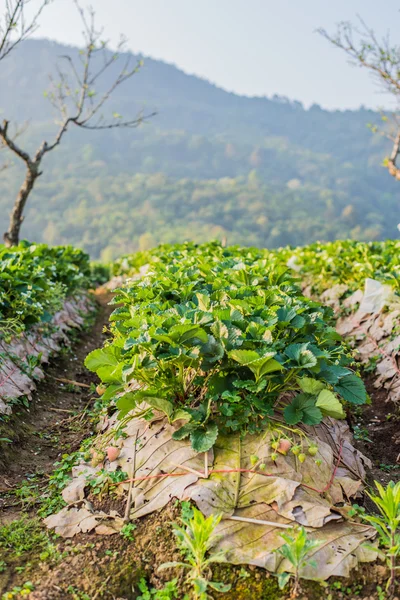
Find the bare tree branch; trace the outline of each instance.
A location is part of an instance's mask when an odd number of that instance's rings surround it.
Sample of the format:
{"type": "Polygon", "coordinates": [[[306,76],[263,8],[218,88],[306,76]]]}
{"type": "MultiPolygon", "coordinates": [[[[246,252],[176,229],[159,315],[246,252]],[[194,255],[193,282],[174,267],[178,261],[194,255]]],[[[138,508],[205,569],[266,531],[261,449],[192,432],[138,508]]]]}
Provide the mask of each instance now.
{"type": "MultiPolygon", "coordinates": [[[[374,31],[366,25],[364,21],[359,16],[359,24],[357,28],[347,21],[339,24],[337,31],[334,35],[330,35],[323,29],[317,30],[321,35],[335,46],[343,50],[350,59],[351,64],[361,66],[369,71],[381,89],[393,96],[397,104],[400,104],[400,47],[391,43],[389,33],[380,42],[374,31]]],[[[387,126],[379,133],[391,140],[393,145],[391,155],[385,158],[384,163],[391,175],[400,181],[400,168],[396,165],[400,152],[400,125],[398,115],[394,112],[389,115],[393,126],[390,130],[387,126]]],[[[388,115],[382,115],[382,120],[388,123],[388,115]]],[[[372,132],[378,132],[377,126],[372,126],[372,132]]]]}
{"type": "Polygon", "coordinates": [[[0,19],[0,61],[6,57],[17,45],[28,37],[38,29],[38,20],[43,10],[52,0],[40,0],[37,7],[33,12],[28,21],[26,21],[25,14],[27,6],[31,4],[35,4],[35,0],[6,0],[5,12],[4,16],[0,19]]]}
{"type": "MultiPolygon", "coordinates": [[[[142,65],[142,60],[132,62],[132,56],[128,53],[124,58],[122,54],[125,50],[125,38],[121,39],[115,51],[110,50],[107,42],[102,39],[102,30],[97,30],[95,24],[95,14],[93,9],[83,10],[78,0],[74,0],[83,25],[84,48],[78,53],[78,59],[64,55],[60,57],[60,64],[56,65],[57,78],[50,76],[50,88],[46,95],[58,115],[57,121],[58,131],[53,141],[43,141],[34,154],[30,154],[17,144],[14,136],[9,135],[9,123],[6,119],[0,127],[0,143],[26,164],[26,176],[18,194],[10,218],[9,230],[4,234],[5,245],[14,245],[18,243],[25,205],[37,179],[41,174],[41,162],[45,155],[55,149],[61,142],[65,134],[72,125],[85,129],[102,130],[120,128],[134,128],[153,116],[154,112],[147,114],[141,112],[133,118],[125,119],[115,111],[109,120],[101,112],[117,88],[138,72],[142,65]],[[107,84],[102,82],[105,74],[109,75],[107,84]],[[97,91],[94,87],[94,83],[103,91],[97,91]]],[[[21,31],[25,31],[25,25],[20,24],[21,31]]],[[[18,2],[22,0],[6,0],[18,2]]],[[[19,16],[23,20],[23,12],[19,16]]]]}

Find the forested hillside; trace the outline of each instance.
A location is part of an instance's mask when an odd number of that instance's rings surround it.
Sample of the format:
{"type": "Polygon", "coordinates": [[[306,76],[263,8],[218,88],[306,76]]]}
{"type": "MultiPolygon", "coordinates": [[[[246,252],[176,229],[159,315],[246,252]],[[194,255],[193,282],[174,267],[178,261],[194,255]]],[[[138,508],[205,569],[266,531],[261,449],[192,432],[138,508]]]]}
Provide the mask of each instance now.
{"type": "MultiPolygon", "coordinates": [[[[49,157],[30,202],[22,232],[24,238],[51,243],[72,243],[82,246],[95,257],[111,258],[125,252],[149,247],[159,242],[174,242],[189,238],[196,241],[227,237],[230,243],[243,243],[261,246],[297,245],[317,240],[344,238],[371,240],[397,237],[399,187],[380,165],[389,148],[383,139],[370,133],[366,124],[376,122],[380,116],[368,110],[327,112],[316,105],[307,110],[299,103],[280,98],[245,98],[226,92],[204,80],[186,74],[160,61],[145,59],[145,66],[115,96],[109,111],[132,117],[143,107],[145,112],[157,111],[157,115],[139,129],[108,132],[70,131],[60,148],[49,157]]],[[[52,108],[43,95],[59,55],[78,51],[44,40],[29,40],[3,61],[1,75],[0,114],[11,120],[30,123],[20,140],[30,148],[54,131],[52,108]]],[[[18,162],[0,174],[0,227],[4,229],[8,219],[7,215],[22,176],[18,162]]]]}

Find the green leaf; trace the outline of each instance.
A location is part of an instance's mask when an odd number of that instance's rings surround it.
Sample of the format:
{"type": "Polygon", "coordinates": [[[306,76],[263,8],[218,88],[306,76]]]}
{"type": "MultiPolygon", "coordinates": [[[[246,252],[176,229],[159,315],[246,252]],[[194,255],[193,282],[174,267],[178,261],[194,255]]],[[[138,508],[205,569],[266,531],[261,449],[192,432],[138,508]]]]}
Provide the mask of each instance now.
{"type": "Polygon", "coordinates": [[[289,323],[291,320],[295,318],[297,314],[295,309],[287,307],[281,307],[276,312],[278,319],[279,322],[289,323]]]}
{"type": "Polygon", "coordinates": [[[119,418],[121,418],[127,414],[127,413],[136,408],[137,404],[137,400],[135,392],[129,392],[117,400],[116,405],[119,411],[120,411],[119,418]]]}
{"type": "Polygon", "coordinates": [[[335,384],[342,378],[352,374],[352,371],[346,368],[336,365],[332,365],[324,363],[321,367],[321,370],[318,376],[325,381],[331,384],[335,384]]]}
{"type": "Polygon", "coordinates": [[[358,405],[366,403],[367,399],[367,393],[364,384],[360,378],[356,374],[352,374],[344,377],[339,380],[339,383],[334,386],[334,389],[344,400],[353,404],[358,404],[358,405]]]}
{"type": "Polygon", "coordinates": [[[306,394],[298,394],[289,405],[286,406],[284,410],[284,417],[287,423],[293,425],[301,422],[308,425],[312,425],[320,423],[323,415],[320,409],[315,404],[315,400],[313,397],[306,394]]]}
{"type": "Polygon", "coordinates": [[[332,418],[341,419],[345,418],[345,412],[342,405],[335,395],[330,391],[325,389],[320,392],[315,405],[319,408],[324,415],[332,417],[332,418]]]}
{"type": "Polygon", "coordinates": [[[102,366],[97,368],[97,374],[103,383],[108,383],[121,384],[123,380],[123,373],[124,363],[122,362],[117,364],[114,366],[102,366]]]}
{"type": "MultiPolygon", "coordinates": [[[[231,350],[228,354],[231,359],[235,361],[244,366],[246,366],[255,361],[260,359],[260,355],[256,351],[250,350],[231,350]]],[[[276,354],[274,353],[271,355],[273,356],[276,354]]]]}
{"type": "Polygon", "coordinates": [[[179,441],[184,439],[188,437],[193,430],[197,427],[194,423],[187,423],[177,430],[172,434],[172,439],[179,441]]]}
{"type": "Polygon", "coordinates": [[[218,592],[223,593],[229,592],[231,588],[231,584],[225,584],[221,582],[218,582],[208,581],[208,585],[213,589],[218,592]]]}
{"type": "Polygon", "coordinates": [[[291,576],[291,574],[286,572],[278,575],[278,583],[279,587],[281,590],[285,588],[289,581],[291,576]]]}
{"type": "Polygon", "coordinates": [[[248,366],[255,375],[257,381],[263,376],[269,373],[282,370],[283,366],[276,360],[271,357],[275,355],[274,351],[267,356],[261,358],[248,365],[248,366]]]}
{"type": "Polygon", "coordinates": [[[199,309],[206,312],[209,310],[211,302],[210,297],[205,294],[200,293],[196,293],[195,295],[197,299],[199,309]]]}
{"type": "Polygon", "coordinates": [[[141,396],[142,400],[149,404],[153,408],[162,412],[170,419],[174,412],[174,404],[166,399],[156,396],[142,394],[141,396]]]}
{"type": "Polygon", "coordinates": [[[101,349],[94,350],[88,354],[86,358],[84,363],[87,369],[91,371],[96,372],[100,367],[109,366],[116,366],[120,360],[116,357],[117,351],[114,346],[108,346],[101,349]]]}
{"type": "Polygon", "coordinates": [[[307,425],[314,425],[319,424],[322,420],[323,416],[321,410],[312,402],[308,405],[303,407],[303,413],[302,422],[307,425]]]}
{"type": "Polygon", "coordinates": [[[294,362],[301,368],[309,368],[315,366],[317,363],[317,359],[312,352],[308,348],[308,343],[304,344],[292,344],[287,347],[285,351],[286,356],[294,362]]]}
{"type": "Polygon", "coordinates": [[[206,343],[208,339],[208,336],[204,329],[203,329],[197,325],[187,324],[180,324],[170,328],[169,335],[173,341],[179,344],[183,345],[190,341],[197,341],[200,343],[206,343]]]}
{"type": "Polygon", "coordinates": [[[171,420],[172,423],[179,420],[188,420],[191,418],[188,412],[183,409],[178,409],[174,411],[172,415],[171,420]]]}
{"type": "Polygon", "coordinates": [[[284,410],[284,417],[286,422],[290,425],[294,425],[298,423],[302,420],[303,414],[303,413],[302,409],[297,406],[296,406],[293,401],[292,403],[286,406],[284,410]]]}
{"type": "Polygon", "coordinates": [[[202,367],[203,370],[207,370],[211,368],[215,363],[222,359],[225,353],[224,346],[212,336],[210,335],[206,344],[200,346],[200,351],[201,349],[202,367]]]}
{"type": "Polygon", "coordinates": [[[296,329],[300,329],[304,326],[306,322],[305,318],[299,315],[297,315],[291,322],[291,327],[292,327],[296,329]]]}
{"type": "Polygon", "coordinates": [[[195,451],[200,452],[205,452],[209,450],[214,444],[218,436],[218,427],[216,423],[211,422],[206,425],[206,427],[200,427],[191,432],[190,437],[192,447],[195,451]]]}
{"type": "Polygon", "coordinates": [[[325,388],[324,384],[320,381],[313,379],[309,377],[303,377],[297,379],[299,385],[302,391],[308,394],[316,395],[325,388]]]}
{"type": "Polygon", "coordinates": [[[102,401],[106,401],[110,400],[115,397],[116,394],[124,389],[122,385],[116,384],[112,384],[107,387],[106,391],[102,394],[101,399],[102,401]]]}

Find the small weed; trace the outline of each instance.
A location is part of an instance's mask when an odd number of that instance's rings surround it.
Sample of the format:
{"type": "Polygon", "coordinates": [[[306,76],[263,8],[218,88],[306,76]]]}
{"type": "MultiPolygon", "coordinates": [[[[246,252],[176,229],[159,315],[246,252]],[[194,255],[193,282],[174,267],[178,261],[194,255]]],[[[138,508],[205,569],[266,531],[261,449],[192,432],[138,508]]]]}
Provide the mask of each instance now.
{"type": "MultiPolygon", "coordinates": [[[[149,589],[146,581],[143,577],[139,582],[138,587],[141,595],[137,597],[137,600],[174,600],[179,598],[178,593],[177,583],[177,579],[173,579],[165,584],[164,588],[158,590],[154,588],[149,589]]],[[[187,595],[181,600],[188,600],[187,595]]]]}
{"type": "Polygon", "coordinates": [[[400,465],[396,464],[393,464],[381,463],[379,466],[380,469],[385,472],[390,473],[399,469],[400,467],[400,465]]]}
{"type": "Polygon", "coordinates": [[[29,519],[26,515],[19,519],[5,525],[0,528],[0,549],[5,551],[10,558],[19,557],[34,550],[44,552],[49,550],[53,553],[54,547],[46,531],[43,530],[39,519],[29,519]]]}
{"type": "Polygon", "coordinates": [[[242,567],[239,573],[238,577],[241,579],[246,579],[250,577],[250,575],[246,569],[242,567]]]}
{"type": "Polygon", "coordinates": [[[366,512],[364,507],[360,506],[357,504],[353,504],[350,510],[349,511],[349,517],[358,517],[362,518],[365,513],[366,512]]]}
{"type": "Polygon", "coordinates": [[[1,560],[0,561],[0,573],[5,572],[7,568],[7,565],[5,561],[1,560]]]}
{"type": "Polygon", "coordinates": [[[91,492],[96,495],[102,495],[108,493],[111,484],[119,483],[125,481],[129,477],[127,473],[123,471],[119,470],[115,471],[108,471],[101,469],[93,475],[87,478],[87,485],[91,488],[91,492]]]}
{"type": "Polygon", "coordinates": [[[21,586],[16,586],[9,592],[4,593],[2,596],[2,600],[12,600],[16,598],[22,597],[29,596],[31,592],[35,589],[33,584],[30,582],[26,582],[21,586]]]}
{"type": "Polygon", "coordinates": [[[369,442],[371,443],[372,441],[369,437],[369,433],[367,429],[363,427],[359,424],[356,424],[353,429],[354,439],[369,442]]]}
{"type": "Polygon", "coordinates": [[[381,586],[377,586],[378,600],[385,600],[386,596],[386,592],[385,591],[381,586]]]}
{"type": "Polygon", "coordinates": [[[380,556],[386,563],[390,571],[390,575],[387,584],[386,589],[390,596],[394,594],[396,582],[397,559],[400,553],[400,481],[395,484],[392,480],[385,489],[380,483],[375,481],[375,486],[378,494],[367,493],[379,511],[379,515],[364,515],[363,519],[374,527],[378,533],[379,541],[379,546],[384,549],[380,551],[380,556]]]}
{"type": "Polygon", "coordinates": [[[120,532],[120,535],[126,539],[130,541],[134,541],[134,532],[137,528],[137,525],[133,523],[127,523],[127,524],[123,526],[120,532]]]}
{"type": "Polygon", "coordinates": [[[66,383],[68,384],[64,384],[64,390],[70,393],[80,393],[81,391],[80,387],[71,383],[66,383]]]}
{"type": "Polygon", "coordinates": [[[67,592],[71,595],[73,600],[91,600],[90,596],[84,592],[80,591],[79,590],[79,589],[71,585],[67,587],[67,592]]]}
{"type": "Polygon", "coordinates": [[[21,566],[17,566],[16,565],[15,570],[17,573],[21,573],[23,572],[30,567],[31,567],[31,563],[27,563],[27,564],[21,566]]]}
{"type": "Polygon", "coordinates": [[[382,357],[379,355],[374,356],[370,357],[367,364],[363,366],[363,370],[367,373],[371,373],[375,372],[376,369],[378,364],[382,357]]]}
{"type": "Polygon", "coordinates": [[[188,569],[186,580],[193,588],[194,596],[197,600],[206,600],[209,596],[207,592],[208,588],[212,589],[219,592],[228,592],[231,586],[223,583],[211,581],[207,578],[206,574],[209,568],[212,563],[220,562],[223,558],[224,553],[211,554],[207,559],[205,556],[215,541],[214,531],[222,516],[216,515],[212,515],[207,518],[194,506],[191,510],[191,517],[187,518],[181,517],[182,527],[173,522],[174,533],[178,541],[178,545],[187,562],[175,562],[165,563],[159,567],[161,569],[177,567],[188,569]]]}
{"type": "Polygon", "coordinates": [[[294,568],[294,574],[282,572],[278,577],[279,586],[282,590],[293,576],[294,582],[292,590],[292,597],[294,598],[298,596],[300,585],[300,580],[302,569],[307,565],[313,565],[314,561],[310,560],[309,556],[311,551],[319,545],[319,542],[308,539],[306,530],[302,527],[293,530],[293,534],[285,534],[281,533],[280,536],[284,539],[286,543],[275,551],[288,560],[294,568]]]}
{"type": "Polygon", "coordinates": [[[181,516],[182,520],[186,522],[190,521],[190,519],[192,519],[194,515],[193,510],[193,508],[190,502],[186,501],[182,501],[181,504],[181,516]]]}

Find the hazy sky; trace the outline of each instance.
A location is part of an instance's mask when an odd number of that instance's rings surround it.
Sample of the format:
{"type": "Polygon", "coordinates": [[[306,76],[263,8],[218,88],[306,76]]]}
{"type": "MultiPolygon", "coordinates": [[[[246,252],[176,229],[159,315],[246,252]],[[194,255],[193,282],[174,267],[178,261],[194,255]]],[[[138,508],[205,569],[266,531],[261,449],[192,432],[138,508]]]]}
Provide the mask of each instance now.
{"type": "MultiPolygon", "coordinates": [[[[247,95],[283,95],[302,101],[307,106],[315,102],[327,108],[354,108],[363,104],[371,108],[388,104],[388,98],[380,93],[365,71],[348,65],[345,55],[316,33],[315,28],[322,26],[333,32],[337,22],[344,20],[355,20],[358,13],[380,34],[392,30],[394,41],[400,43],[400,1],[386,0],[384,6],[377,0],[91,0],[97,13],[98,23],[104,25],[106,35],[112,41],[117,39],[119,33],[124,33],[129,39],[129,47],[134,51],[175,64],[187,72],[202,76],[228,90],[247,95]]],[[[40,29],[36,35],[79,45],[81,27],[72,0],[53,0],[53,4],[43,13],[40,29]]],[[[4,0],[0,0],[0,7],[4,6],[4,0]]]]}

